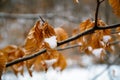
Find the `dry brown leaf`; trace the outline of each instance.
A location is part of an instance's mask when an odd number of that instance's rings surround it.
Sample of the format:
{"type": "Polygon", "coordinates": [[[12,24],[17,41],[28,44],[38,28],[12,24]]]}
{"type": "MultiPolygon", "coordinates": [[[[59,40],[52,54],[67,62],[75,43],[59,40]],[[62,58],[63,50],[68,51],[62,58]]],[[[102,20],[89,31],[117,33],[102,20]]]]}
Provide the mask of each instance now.
{"type": "MultiPolygon", "coordinates": [[[[9,45],[11,46],[8,46],[2,49],[1,51],[4,53],[8,63],[9,62],[10,62],[16,59],[23,57],[25,54],[22,48],[18,47],[14,45],[9,45]]],[[[24,63],[25,62],[21,62],[12,66],[11,67],[15,74],[16,74],[16,76],[19,71],[23,76],[24,63]]]]}
{"type": "Polygon", "coordinates": [[[59,69],[62,70],[67,66],[67,63],[65,58],[60,52],[59,55],[57,62],[53,64],[53,66],[55,69],[59,69]]]}
{"type": "Polygon", "coordinates": [[[51,62],[49,61],[53,59],[57,61],[59,56],[59,54],[57,50],[50,49],[48,50],[47,51],[47,52],[39,56],[36,60],[34,64],[35,64],[34,67],[35,70],[40,71],[42,69],[43,70],[47,70],[51,65],[52,67],[52,63],[50,66],[48,62],[51,62]],[[40,65],[40,66],[39,67],[39,65],[40,65]]]}
{"type": "Polygon", "coordinates": [[[45,23],[44,22],[42,26],[43,34],[44,38],[50,38],[51,36],[55,36],[55,32],[53,27],[49,24],[46,22],[45,23]]]}
{"type": "Polygon", "coordinates": [[[109,3],[113,9],[114,13],[118,16],[120,17],[120,0],[109,0],[109,3]]]}
{"type": "MultiPolygon", "coordinates": [[[[68,38],[68,34],[67,33],[63,28],[59,27],[54,29],[57,37],[57,40],[58,42],[64,40],[68,38]]],[[[67,45],[62,45],[62,48],[66,46],[67,45]]]]}
{"type": "Polygon", "coordinates": [[[7,62],[6,56],[5,56],[3,52],[0,51],[0,80],[1,80],[1,77],[5,68],[5,66],[7,62]]]}
{"type": "MultiPolygon", "coordinates": [[[[91,54],[93,49],[102,48],[111,52],[112,50],[111,45],[109,44],[112,40],[112,37],[110,36],[111,32],[111,30],[109,29],[105,30],[97,30],[93,33],[80,37],[77,41],[78,41],[78,44],[81,44],[80,51],[85,52],[88,54],[91,54]]],[[[87,20],[81,23],[79,28],[80,32],[83,32],[93,27],[94,27],[94,25],[95,23],[89,19],[87,19],[87,20]]],[[[106,25],[102,20],[98,19],[98,24],[97,25],[101,27],[107,26],[106,25]]]]}
{"type": "Polygon", "coordinates": [[[40,21],[37,21],[34,26],[30,31],[27,37],[24,48],[25,48],[27,54],[35,53],[36,52],[40,50],[42,46],[43,41],[44,37],[43,39],[43,33],[40,25],[40,21]]]}

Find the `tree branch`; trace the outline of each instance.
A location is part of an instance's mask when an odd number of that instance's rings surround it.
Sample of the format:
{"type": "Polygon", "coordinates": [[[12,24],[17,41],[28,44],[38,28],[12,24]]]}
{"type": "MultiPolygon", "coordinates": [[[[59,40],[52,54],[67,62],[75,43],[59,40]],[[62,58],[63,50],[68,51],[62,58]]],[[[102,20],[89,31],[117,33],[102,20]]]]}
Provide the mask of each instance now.
{"type": "MultiPolygon", "coordinates": [[[[113,25],[104,27],[99,27],[95,29],[96,28],[92,28],[85,31],[76,35],[65,40],[60,42],[58,42],[58,46],[59,46],[66,43],[70,42],[79,38],[84,35],[86,35],[90,33],[92,33],[96,30],[102,30],[109,29],[113,28],[120,27],[120,24],[115,24],[117,25],[113,25]]],[[[20,62],[28,60],[33,58],[44,53],[45,51],[46,53],[46,49],[45,49],[43,50],[42,50],[34,54],[27,56],[25,56],[25,57],[14,60],[6,64],[6,67],[8,67],[12,65],[16,64],[20,62]]]]}

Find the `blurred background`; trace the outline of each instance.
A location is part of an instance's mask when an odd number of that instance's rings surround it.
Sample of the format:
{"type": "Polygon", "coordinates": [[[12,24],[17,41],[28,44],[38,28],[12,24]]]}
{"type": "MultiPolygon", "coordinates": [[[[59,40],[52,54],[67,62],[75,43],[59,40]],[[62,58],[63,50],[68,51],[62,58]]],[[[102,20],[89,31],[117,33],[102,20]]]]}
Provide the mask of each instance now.
{"type": "MultiPolygon", "coordinates": [[[[36,20],[38,20],[40,16],[50,23],[53,27],[62,27],[68,32],[69,36],[71,36],[72,30],[77,27],[78,27],[81,22],[89,18],[94,20],[96,4],[96,0],[79,0],[79,4],[75,3],[75,1],[73,0],[0,0],[0,48],[2,48],[8,45],[12,45],[11,44],[15,45],[20,46],[24,45],[24,41],[29,31],[33,26],[35,24],[36,20]]],[[[66,50],[63,52],[66,57],[69,64],[69,67],[78,65],[82,67],[90,67],[87,65],[93,65],[93,58],[92,58],[89,56],[85,55],[77,56],[80,55],[77,49],[68,49],[70,50],[66,50]]],[[[105,23],[109,24],[113,24],[118,23],[120,19],[116,17],[113,13],[111,8],[108,3],[108,0],[106,0],[101,4],[99,14],[99,18],[103,20],[105,23]]],[[[106,79],[104,80],[108,80],[110,79],[106,79]]],[[[21,78],[20,80],[22,80],[21,78]]],[[[115,80],[117,80],[116,78],[115,80]]]]}
{"type": "MultiPolygon", "coordinates": [[[[72,28],[79,26],[80,22],[89,18],[94,19],[95,10],[96,4],[96,0],[79,0],[79,4],[77,4],[73,1],[75,0],[0,0],[0,48],[1,48],[7,45],[12,44],[19,45],[23,45],[23,42],[27,34],[30,29],[34,24],[37,19],[39,19],[39,15],[43,17],[46,20],[54,27],[60,27],[62,26],[69,31],[70,34],[72,30],[72,28]]],[[[102,4],[99,13],[99,18],[103,20],[108,24],[117,23],[118,19],[112,12],[112,11],[109,5],[108,4],[107,0],[103,3],[102,4]]]]}

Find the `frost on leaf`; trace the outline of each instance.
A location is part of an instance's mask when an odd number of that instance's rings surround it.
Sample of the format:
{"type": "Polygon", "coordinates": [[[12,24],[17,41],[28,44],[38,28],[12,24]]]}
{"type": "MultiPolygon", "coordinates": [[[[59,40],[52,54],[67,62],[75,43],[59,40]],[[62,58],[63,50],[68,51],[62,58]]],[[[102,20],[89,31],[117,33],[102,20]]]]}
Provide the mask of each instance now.
{"type": "Polygon", "coordinates": [[[120,17],[120,0],[109,0],[109,3],[113,9],[113,11],[116,15],[120,17]]]}

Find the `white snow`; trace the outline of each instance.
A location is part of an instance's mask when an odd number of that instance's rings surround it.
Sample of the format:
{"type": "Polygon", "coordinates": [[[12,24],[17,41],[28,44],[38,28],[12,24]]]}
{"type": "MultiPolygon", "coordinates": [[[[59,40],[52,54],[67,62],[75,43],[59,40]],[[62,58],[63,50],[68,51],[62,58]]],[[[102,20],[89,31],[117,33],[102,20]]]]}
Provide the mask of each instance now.
{"type": "Polygon", "coordinates": [[[86,40],[84,36],[83,37],[83,42],[86,42],[86,40]]]}
{"type": "MultiPolygon", "coordinates": [[[[33,75],[31,78],[28,73],[29,72],[25,72],[23,77],[22,75],[21,77],[20,73],[17,78],[13,73],[7,73],[2,76],[2,80],[93,80],[94,77],[100,73],[104,71],[107,66],[108,65],[93,65],[95,66],[91,66],[87,68],[73,67],[75,68],[68,68],[64,70],[61,72],[54,70],[51,68],[49,68],[47,72],[37,72],[33,71],[33,75]]],[[[112,66],[99,76],[96,80],[111,80],[110,77],[113,77],[112,78],[112,80],[116,80],[120,80],[120,67],[117,65],[112,65],[112,66]],[[109,75],[111,74],[111,76],[109,75]]]]}
{"type": "Polygon", "coordinates": [[[110,35],[106,35],[104,37],[103,35],[103,40],[106,44],[111,38],[111,36],[110,35]]]}
{"type": "Polygon", "coordinates": [[[92,53],[97,57],[100,57],[101,52],[102,54],[103,48],[96,48],[98,49],[93,49],[92,53]]]}
{"type": "Polygon", "coordinates": [[[120,35],[120,33],[117,34],[120,35]]]}
{"type": "Polygon", "coordinates": [[[57,63],[57,59],[53,59],[49,60],[45,60],[45,63],[47,64],[47,68],[48,67],[52,66],[56,61],[57,63]]]}
{"type": "Polygon", "coordinates": [[[101,45],[104,46],[105,46],[105,43],[102,41],[100,41],[101,45]]]}
{"type": "Polygon", "coordinates": [[[88,50],[91,51],[92,51],[92,47],[90,46],[88,46],[88,50]]]}
{"type": "Polygon", "coordinates": [[[49,38],[45,38],[44,41],[47,42],[52,49],[56,47],[57,45],[57,41],[56,36],[53,36],[49,38]]]}
{"type": "Polygon", "coordinates": [[[78,44],[78,45],[82,46],[83,45],[80,41],[78,44]]]}

